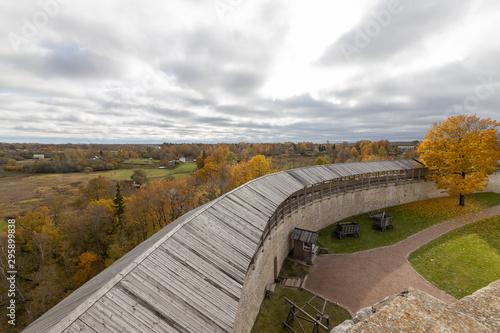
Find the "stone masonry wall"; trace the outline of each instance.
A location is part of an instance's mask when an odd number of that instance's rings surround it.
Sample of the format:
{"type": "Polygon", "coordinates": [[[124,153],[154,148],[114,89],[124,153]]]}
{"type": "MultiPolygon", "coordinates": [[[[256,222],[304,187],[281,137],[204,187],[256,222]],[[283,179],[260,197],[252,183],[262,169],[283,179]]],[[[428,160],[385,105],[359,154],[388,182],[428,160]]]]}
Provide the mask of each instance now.
{"type": "MultiPolygon", "coordinates": [[[[283,223],[279,224],[277,228],[273,229],[256,260],[254,269],[249,272],[241,295],[235,323],[234,332],[239,333],[250,332],[259,311],[260,306],[264,298],[266,285],[274,282],[275,272],[280,270],[284,259],[288,254],[291,248],[290,235],[295,227],[316,231],[347,217],[375,210],[379,208],[392,206],[446,195],[436,189],[433,182],[424,180],[419,182],[410,183],[403,185],[382,186],[368,190],[360,190],[328,198],[309,204],[301,209],[285,218],[283,223]]],[[[500,193],[500,173],[490,176],[490,182],[487,191],[500,193]]]]}

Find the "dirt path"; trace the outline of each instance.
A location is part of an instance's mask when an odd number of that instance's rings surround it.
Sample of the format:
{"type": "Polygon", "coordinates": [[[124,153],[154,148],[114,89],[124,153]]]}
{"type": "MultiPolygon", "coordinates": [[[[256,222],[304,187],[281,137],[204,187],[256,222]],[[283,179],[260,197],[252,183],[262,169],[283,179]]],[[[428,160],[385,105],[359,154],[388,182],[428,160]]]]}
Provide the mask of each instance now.
{"type": "Polygon", "coordinates": [[[431,227],[411,236],[404,240],[390,246],[350,254],[328,255],[317,257],[305,284],[305,289],[318,294],[347,308],[352,314],[365,307],[370,306],[382,300],[393,293],[401,291],[410,286],[425,292],[447,303],[453,303],[456,299],[434,286],[413,270],[407,259],[412,252],[434,239],[458,227],[500,214],[500,205],[491,208],[455,219],[447,221],[431,227]]]}

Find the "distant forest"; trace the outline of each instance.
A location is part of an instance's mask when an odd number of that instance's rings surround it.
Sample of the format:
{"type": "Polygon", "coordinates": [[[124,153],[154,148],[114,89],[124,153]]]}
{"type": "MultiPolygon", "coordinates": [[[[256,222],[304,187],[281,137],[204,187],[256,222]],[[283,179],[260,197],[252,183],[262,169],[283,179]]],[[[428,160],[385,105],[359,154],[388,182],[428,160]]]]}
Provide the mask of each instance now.
{"type": "Polygon", "coordinates": [[[346,142],[334,144],[329,143],[319,144],[308,142],[263,143],[209,144],[194,143],[188,144],[177,144],[165,143],[156,145],[110,144],[58,144],[0,143],[0,172],[7,171],[20,171],[36,173],[51,173],[88,172],[111,170],[123,167],[120,163],[133,158],[153,159],[159,167],[183,157],[192,160],[198,157],[210,156],[213,151],[226,148],[237,157],[232,163],[246,161],[257,155],[263,155],[267,158],[272,158],[278,170],[312,165],[320,156],[323,163],[341,163],[359,161],[372,161],[398,158],[406,158],[413,157],[415,152],[411,150],[399,149],[397,147],[411,147],[417,145],[419,141],[407,142],[390,142],[386,140],[374,142],[367,140],[362,140],[355,143],[346,142]]]}

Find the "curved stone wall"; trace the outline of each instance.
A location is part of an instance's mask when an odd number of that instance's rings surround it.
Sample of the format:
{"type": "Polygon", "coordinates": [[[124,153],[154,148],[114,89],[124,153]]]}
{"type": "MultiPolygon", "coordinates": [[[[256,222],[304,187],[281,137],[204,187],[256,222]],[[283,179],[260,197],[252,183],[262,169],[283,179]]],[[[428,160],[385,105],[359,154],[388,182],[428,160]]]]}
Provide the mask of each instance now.
{"type": "MultiPolygon", "coordinates": [[[[282,222],[272,229],[263,247],[257,254],[254,269],[249,272],[243,290],[238,310],[234,332],[250,332],[264,298],[266,285],[273,282],[291,248],[290,236],[295,227],[316,231],[350,216],[361,214],[380,208],[403,204],[416,201],[445,196],[440,190],[436,189],[434,182],[422,178],[407,183],[401,182],[390,182],[385,186],[379,186],[340,193],[314,201],[285,216],[282,222]]],[[[489,185],[485,191],[500,193],[500,172],[490,176],[489,185]]]]}
{"type": "MultiPolygon", "coordinates": [[[[427,170],[412,160],[373,162],[325,165],[285,171],[259,178],[245,184],[213,201],[191,211],[158,232],[77,290],[29,326],[25,332],[103,332],[145,331],[152,332],[250,332],[262,301],[266,284],[273,282],[290,248],[290,234],[295,227],[317,230],[346,217],[379,208],[443,195],[425,177],[427,170]]],[[[500,191],[500,181],[498,175],[491,178],[490,191],[500,191]]]]}
{"type": "Polygon", "coordinates": [[[443,196],[430,181],[420,180],[412,183],[386,186],[343,193],[311,203],[286,216],[283,222],[273,229],[257,256],[254,269],[248,275],[243,290],[239,306],[234,332],[249,332],[254,322],[264,296],[264,292],[266,285],[273,282],[282,265],[283,261],[291,249],[290,235],[295,227],[316,231],[344,218],[381,208],[435,197],[443,196]]]}

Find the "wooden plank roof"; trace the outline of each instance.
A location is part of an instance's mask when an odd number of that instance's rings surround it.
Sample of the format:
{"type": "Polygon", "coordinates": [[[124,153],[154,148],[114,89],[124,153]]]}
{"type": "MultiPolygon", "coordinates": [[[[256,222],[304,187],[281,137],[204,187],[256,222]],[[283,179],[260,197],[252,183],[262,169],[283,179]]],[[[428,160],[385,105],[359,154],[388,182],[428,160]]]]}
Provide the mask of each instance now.
{"type": "Polygon", "coordinates": [[[291,238],[293,240],[301,241],[302,242],[316,245],[316,244],[319,234],[318,232],[297,228],[296,227],[292,233],[291,238]]]}
{"type": "Polygon", "coordinates": [[[253,180],[214,200],[191,211],[159,231],[74,292],[25,329],[25,333],[67,332],[231,332],[235,324],[236,314],[245,280],[253,257],[258,249],[260,240],[270,218],[281,202],[294,193],[307,186],[338,178],[364,173],[415,169],[422,168],[419,164],[410,160],[387,161],[324,165],[290,170],[269,175],[253,180]]]}

